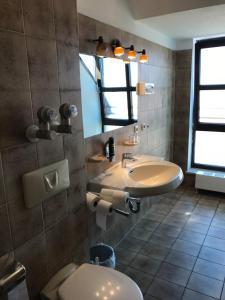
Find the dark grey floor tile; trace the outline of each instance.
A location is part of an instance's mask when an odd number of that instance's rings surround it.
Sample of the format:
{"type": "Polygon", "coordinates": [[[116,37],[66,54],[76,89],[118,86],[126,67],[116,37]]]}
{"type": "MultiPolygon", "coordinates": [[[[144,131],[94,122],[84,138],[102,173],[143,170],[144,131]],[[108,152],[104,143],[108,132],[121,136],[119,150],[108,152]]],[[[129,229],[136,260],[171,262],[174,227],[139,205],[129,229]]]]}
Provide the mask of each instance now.
{"type": "Polygon", "coordinates": [[[220,227],[225,229],[225,219],[218,218],[214,218],[211,225],[214,226],[220,227]]]}
{"type": "Polygon", "coordinates": [[[194,268],[194,272],[199,273],[206,276],[214,278],[219,280],[224,281],[225,273],[225,266],[211,262],[204,260],[203,260],[199,258],[196,263],[194,268]]]}
{"type": "Polygon", "coordinates": [[[201,246],[197,244],[190,242],[178,239],[175,243],[172,248],[175,250],[183,252],[189,254],[193,256],[197,256],[199,253],[201,246]]]}
{"type": "Polygon", "coordinates": [[[182,286],[186,286],[187,283],[190,276],[190,271],[173,265],[166,263],[162,263],[162,264],[157,274],[157,277],[171,282],[182,286]]]}
{"type": "Polygon", "coordinates": [[[157,259],[162,260],[166,257],[169,252],[169,248],[164,247],[157,244],[151,243],[149,242],[148,244],[147,242],[141,250],[140,253],[141,253],[147,256],[152,257],[157,259]]]}
{"type": "Polygon", "coordinates": [[[162,224],[155,230],[154,234],[155,233],[160,236],[166,236],[164,235],[172,237],[177,238],[181,231],[181,229],[174,226],[173,226],[166,224],[162,224]]]}
{"type": "Polygon", "coordinates": [[[177,251],[173,250],[172,249],[166,258],[165,261],[169,263],[188,270],[192,270],[194,266],[196,259],[196,258],[197,257],[193,256],[177,251]]]}
{"type": "Polygon", "coordinates": [[[156,234],[153,234],[150,239],[149,241],[152,243],[153,243],[163,246],[167,247],[171,247],[175,241],[175,238],[169,236],[163,235],[165,236],[160,236],[156,234]]]}
{"type": "Polygon", "coordinates": [[[203,246],[200,252],[199,257],[206,260],[220,264],[225,265],[225,252],[211,248],[203,246]]]}
{"type": "Polygon", "coordinates": [[[188,221],[185,226],[184,228],[185,230],[189,230],[191,231],[200,233],[205,234],[207,233],[209,226],[210,225],[195,222],[188,220],[188,221]]]}
{"type": "Polygon", "coordinates": [[[148,241],[152,234],[152,231],[144,230],[141,228],[135,227],[129,234],[128,236],[134,238],[145,241],[148,241]]]}
{"type": "Polygon", "coordinates": [[[166,216],[171,210],[171,206],[164,204],[155,204],[150,208],[149,212],[153,212],[161,214],[166,216]]]}
{"type": "Polygon", "coordinates": [[[205,238],[205,234],[198,233],[191,231],[187,230],[183,230],[179,236],[179,240],[180,239],[188,241],[201,245],[203,244],[205,238]]]}
{"type": "Polygon", "coordinates": [[[202,215],[194,214],[190,217],[189,221],[194,222],[200,223],[208,225],[210,225],[210,224],[212,220],[212,218],[203,216],[202,215]]]}
{"type": "Polygon", "coordinates": [[[144,298],[144,300],[156,300],[160,298],[156,298],[150,295],[151,294],[146,294],[144,298]]]}
{"type": "Polygon", "coordinates": [[[215,237],[207,236],[204,242],[204,246],[210,247],[218,250],[225,251],[225,240],[216,238],[215,237]]]}
{"type": "Polygon", "coordinates": [[[158,213],[152,212],[151,211],[147,213],[144,217],[146,219],[148,219],[152,221],[158,222],[162,222],[164,219],[165,217],[166,216],[158,213]]]}
{"type": "Polygon", "coordinates": [[[121,264],[127,265],[134,259],[137,254],[136,252],[133,252],[126,249],[122,249],[116,248],[115,251],[116,258],[118,263],[121,264]]]}
{"type": "Polygon", "coordinates": [[[215,207],[215,208],[217,207],[219,203],[219,199],[216,199],[213,195],[213,197],[205,195],[201,196],[199,200],[199,204],[203,204],[203,205],[211,207],[215,207]]]}
{"type": "Polygon", "coordinates": [[[177,300],[181,299],[184,289],[183,287],[158,278],[155,278],[149,289],[147,294],[149,294],[157,298],[157,299],[166,300],[177,300]]]}
{"type": "Polygon", "coordinates": [[[187,213],[191,213],[195,207],[195,204],[189,203],[187,203],[183,201],[179,201],[174,207],[172,211],[174,211],[184,213],[187,215],[187,213]]]}
{"type": "Polygon", "coordinates": [[[144,273],[133,268],[129,267],[127,267],[124,271],[125,274],[135,281],[140,288],[143,294],[145,294],[149,287],[154,277],[149,274],[144,273]]]}
{"type": "Polygon", "coordinates": [[[124,271],[127,266],[121,263],[116,262],[118,263],[116,263],[116,268],[115,269],[121,272],[125,272],[124,271]]]}
{"type": "Polygon", "coordinates": [[[191,290],[187,289],[186,289],[183,297],[182,300],[213,300],[214,298],[207,296],[191,290]]]}
{"type": "Polygon", "coordinates": [[[161,263],[161,261],[154,258],[153,258],[140,254],[139,253],[131,263],[130,266],[134,268],[139,270],[140,271],[153,275],[155,275],[157,271],[158,270],[161,263]]]}
{"type": "Polygon", "coordinates": [[[179,199],[179,197],[173,196],[170,198],[170,196],[164,195],[163,200],[162,198],[161,203],[164,203],[165,204],[173,207],[178,201],[179,199]]]}
{"type": "Polygon", "coordinates": [[[182,219],[178,219],[172,216],[168,216],[164,219],[163,224],[166,224],[178,227],[178,228],[182,228],[185,224],[186,220],[182,219]]]}
{"type": "Polygon", "coordinates": [[[225,239],[225,229],[223,228],[218,227],[214,226],[212,226],[209,228],[208,235],[210,236],[217,237],[215,238],[225,239]]]}
{"type": "Polygon", "coordinates": [[[139,251],[143,246],[145,242],[139,239],[138,239],[131,237],[127,237],[123,239],[118,246],[119,248],[128,249],[134,252],[139,252],[139,251]]]}
{"type": "Polygon", "coordinates": [[[195,273],[192,273],[192,274],[189,281],[187,286],[188,288],[206,295],[219,299],[222,291],[223,283],[223,282],[195,273]]]}
{"type": "Polygon", "coordinates": [[[138,225],[138,228],[142,228],[144,230],[154,231],[159,225],[161,223],[153,221],[152,221],[148,219],[142,218],[144,219],[141,219],[137,225],[138,225]]]}
{"type": "Polygon", "coordinates": [[[193,214],[194,215],[199,215],[211,218],[214,216],[215,212],[215,208],[210,208],[206,206],[203,206],[199,205],[194,209],[193,214]]]}

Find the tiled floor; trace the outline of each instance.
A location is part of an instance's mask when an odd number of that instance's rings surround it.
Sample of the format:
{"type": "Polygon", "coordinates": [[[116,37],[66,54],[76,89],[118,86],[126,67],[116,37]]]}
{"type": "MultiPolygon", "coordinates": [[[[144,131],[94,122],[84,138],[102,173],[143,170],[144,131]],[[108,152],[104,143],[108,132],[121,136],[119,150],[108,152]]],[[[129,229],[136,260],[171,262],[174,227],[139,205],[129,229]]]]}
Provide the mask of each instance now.
{"type": "Polygon", "coordinates": [[[176,191],[155,199],[153,201],[151,208],[128,235],[121,241],[116,250],[118,269],[125,273],[136,281],[140,287],[144,295],[145,300],[157,299],[170,300],[182,299],[185,300],[209,300],[218,299],[225,300],[225,288],[224,284],[225,274],[225,196],[211,193],[197,193],[193,190],[183,189],[178,189],[176,191]]]}

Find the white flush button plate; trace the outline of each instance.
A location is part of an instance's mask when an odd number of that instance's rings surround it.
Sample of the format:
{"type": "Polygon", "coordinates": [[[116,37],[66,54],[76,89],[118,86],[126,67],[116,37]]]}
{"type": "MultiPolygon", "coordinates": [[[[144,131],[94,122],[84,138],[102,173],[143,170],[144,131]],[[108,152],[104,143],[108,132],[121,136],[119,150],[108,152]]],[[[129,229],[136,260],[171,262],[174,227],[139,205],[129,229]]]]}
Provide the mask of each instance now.
{"type": "Polygon", "coordinates": [[[69,171],[68,160],[66,159],[64,160],[45,167],[36,170],[26,174],[24,174],[23,179],[23,183],[25,203],[28,208],[30,208],[34,206],[48,198],[53,196],[66,189],[70,186],[69,171]]]}

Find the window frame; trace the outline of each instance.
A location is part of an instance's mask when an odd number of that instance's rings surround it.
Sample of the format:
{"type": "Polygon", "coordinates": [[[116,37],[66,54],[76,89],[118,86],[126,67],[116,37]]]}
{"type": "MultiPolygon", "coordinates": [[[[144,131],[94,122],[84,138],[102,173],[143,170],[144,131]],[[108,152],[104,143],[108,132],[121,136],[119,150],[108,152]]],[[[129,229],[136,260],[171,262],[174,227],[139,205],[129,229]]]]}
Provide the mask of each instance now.
{"type": "MultiPolygon", "coordinates": [[[[132,92],[136,92],[136,87],[131,86],[131,73],[130,64],[125,64],[124,62],[125,71],[126,83],[126,87],[104,87],[103,84],[104,83],[103,78],[98,79],[97,82],[99,90],[99,95],[101,111],[102,123],[102,132],[105,132],[105,125],[119,126],[123,126],[130,125],[136,123],[137,123],[137,119],[133,119],[133,109],[132,92]],[[127,94],[128,119],[118,119],[108,118],[105,116],[104,97],[104,93],[108,93],[106,92],[126,92],[127,94]]],[[[103,59],[101,58],[97,58],[96,63],[99,69],[101,74],[103,74],[103,59]]]]}
{"type": "Polygon", "coordinates": [[[201,53],[201,49],[207,48],[211,48],[225,46],[225,37],[216,38],[196,41],[195,45],[194,65],[194,80],[193,82],[194,86],[193,90],[194,94],[193,97],[194,101],[193,105],[192,122],[192,134],[191,157],[191,168],[205,169],[219,171],[225,171],[225,167],[221,166],[195,163],[195,141],[196,131],[222,132],[225,132],[225,124],[219,123],[215,124],[211,123],[202,123],[199,121],[200,101],[200,91],[205,90],[225,90],[225,84],[214,84],[200,85],[200,71],[201,53]]]}

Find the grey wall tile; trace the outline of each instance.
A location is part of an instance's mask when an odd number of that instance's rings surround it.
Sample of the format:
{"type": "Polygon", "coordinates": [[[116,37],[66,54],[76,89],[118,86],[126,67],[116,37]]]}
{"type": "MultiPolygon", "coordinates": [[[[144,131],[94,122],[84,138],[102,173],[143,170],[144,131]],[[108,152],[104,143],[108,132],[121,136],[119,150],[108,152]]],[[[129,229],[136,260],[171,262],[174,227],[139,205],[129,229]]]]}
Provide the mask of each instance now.
{"type": "Polygon", "coordinates": [[[20,262],[26,267],[27,274],[27,278],[32,298],[37,298],[41,289],[42,289],[48,279],[47,260],[46,242],[44,233],[41,233],[30,240],[26,243],[19,247],[15,251],[15,258],[20,262]]]}
{"type": "Polygon", "coordinates": [[[0,28],[11,30],[19,32],[23,32],[23,24],[22,13],[21,0],[16,0],[12,1],[7,0],[3,0],[1,1],[0,12],[0,28]]]}
{"type": "Polygon", "coordinates": [[[10,222],[12,230],[13,240],[14,247],[19,247],[17,246],[21,245],[31,238],[39,233],[43,230],[43,219],[41,206],[40,204],[28,209],[27,207],[26,209],[23,199],[18,199],[9,203],[9,212],[10,222]]]}
{"type": "Polygon", "coordinates": [[[71,184],[69,189],[68,190],[68,203],[69,211],[72,212],[76,213],[76,212],[81,205],[85,203],[86,193],[86,173],[84,168],[77,170],[74,172],[70,174],[70,178],[71,184]]]}
{"type": "Polygon", "coordinates": [[[71,242],[72,238],[74,238],[72,233],[73,233],[72,227],[68,217],[67,217],[49,230],[46,233],[47,248],[48,266],[49,269],[57,269],[58,264],[60,266],[62,261],[67,261],[65,260],[71,259],[72,244],[71,242]]]}
{"type": "Polygon", "coordinates": [[[54,6],[55,16],[54,14],[55,20],[56,38],[64,43],[68,45],[77,46],[79,45],[78,40],[79,42],[78,35],[78,25],[77,18],[76,1],[74,0],[61,1],[59,0],[54,0],[54,6]]]}
{"type": "Polygon", "coordinates": [[[55,196],[45,200],[43,203],[43,207],[44,223],[46,228],[52,227],[53,226],[57,223],[59,222],[66,217],[68,213],[68,209],[66,191],[64,191],[55,196]]]}
{"type": "Polygon", "coordinates": [[[27,38],[28,55],[29,67],[31,87],[32,90],[45,89],[49,90],[50,89],[58,89],[58,75],[57,63],[56,46],[56,42],[52,40],[43,40],[31,38],[27,38]]]}
{"type": "Polygon", "coordinates": [[[79,53],[78,49],[77,49],[73,47],[67,46],[59,42],[57,44],[58,57],[59,73],[59,81],[60,89],[63,90],[73,90],[80,89],[80,85],[79,66],[79,62],[78,57],[79,53]]]}
{"type": "Polygon", "coordinates": [[[32,123],[32,117],[31,104],[30,93],[27,91],[0,91],[0,108],[1,112],[0,125],[0,148],[4,148],[6,147],[19,145],[27,142],[25,135],[26,128],[32,123]]]}
{"type": "Polygon", "coordinates": [[[34,145],[30,145],[5,151],[2,154],[3,164],[3,168],[5,177],[6,193],[7,201],[10,201],[9,206],[9,213],[13,236],[14,246],[20,245],[37,234],[43,229],[43,225],[41,205],[36,206],[30,209],[26,208],[23,197],[22,176],[24,173],[29,172],[33,170],[37,167],[36,148],[34,145]]]}
{"type": "Polygon", "coordinates": [[[37,144],[37,148],[38,160],[39,167],[43,167],[44,166],[49,165],[56,162],[64,159],[64,154],[63,139],[61,136],[57,136],[55,140],[50,141],[44,140],[46,141],[41,141],[37,144]]]}
{"type": "Polygon", "coordinates": [[[0,42],[1,40],[0,49],[0,67],[1,71],[0,78],[0,90],[27,90],[29,86],[28,77],[28,72],[27,57],[26,50],[25,39],[23,35],[11,32],[0,31],[0,42]]]}
{"type": "Polygon", "coordinates": [[[2,205],[4,206],[0,206],[0,256],[1,256],[8,252],[12,249],[12,239],[11,235],[9,222],[8,213],[6,205],[2,205]]]}
{"type": "Polygon", "coordinates": [[[4,202],[5,204],[6,198],[5,193],[4,178],[3,172],[2,161],[2,157],[0,152],[0,204],[1,206],[4,202]]]}
{"type": "Polygon", "coordinates": [[[36,147],[33,145],[26,145],[28,146],[23,146],[4,151],[2,153],[2,157],[4,176],[5,180],[6,192],[6,197],[7,201],[11,201],[19,199],[23,199],[22,180],[22,176],[23,174],[34,170],[37,166],[36,147]]]}
{"type": "Polygon", "coordinates": [[[83,168],[85,163],[85,158],[83,134],[83,132],[79,132],[71,136],[65,136],[64,139],[64,143],[65,157],[68,159],[70,168],[70,172],[74,172],[76,170],[83,168]]]}
{"type": "Polygon", "coordinates": [[[32,35],[33,37],[46,38],[54,38],[55,34],[54,21],[53,9],[53,5],[52,0],[22,0],[23,9],[24,17],[25,33],[28,35],[32,35]]]}

